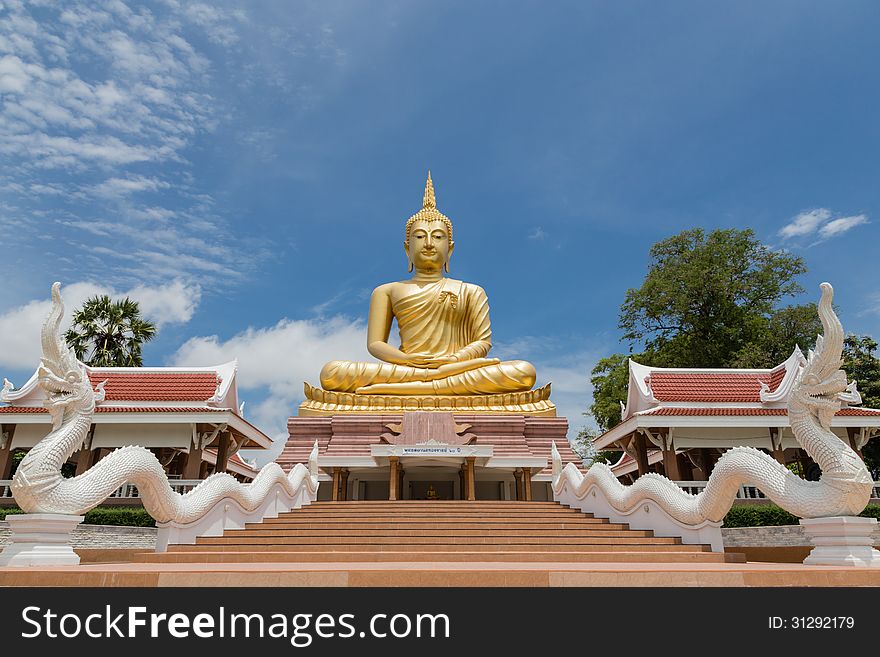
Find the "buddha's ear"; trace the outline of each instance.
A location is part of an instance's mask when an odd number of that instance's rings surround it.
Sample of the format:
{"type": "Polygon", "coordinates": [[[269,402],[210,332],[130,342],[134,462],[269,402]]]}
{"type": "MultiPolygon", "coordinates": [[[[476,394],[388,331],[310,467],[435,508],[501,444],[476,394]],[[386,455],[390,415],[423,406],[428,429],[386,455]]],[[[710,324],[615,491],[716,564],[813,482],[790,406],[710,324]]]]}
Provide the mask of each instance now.
{"type": "Polygon", "coordinates": [[[407,255],[408,265],[408,272],[412,272],[414,268],[414,265],[412,261],[409,256],[409,241],[405,239],[404,244],[404,248],[407,255]]]}
{"type": "Polygon", "coordinates": [[[444,264],[445,273],[449,273],[449,259],[450,259],[454,249],[454,243],[451,239],[449,242],[449,248],[446,261],[444,264]]]}

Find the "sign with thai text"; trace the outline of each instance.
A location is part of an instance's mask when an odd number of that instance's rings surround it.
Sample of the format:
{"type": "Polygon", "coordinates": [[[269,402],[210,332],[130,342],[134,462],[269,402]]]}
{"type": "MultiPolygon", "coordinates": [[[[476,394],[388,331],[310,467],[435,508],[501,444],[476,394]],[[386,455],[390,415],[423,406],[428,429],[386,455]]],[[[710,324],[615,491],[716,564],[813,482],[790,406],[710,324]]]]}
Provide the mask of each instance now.
{"type": "Polygon", "coordinates": [[[402,446],[401,455],[410,456],[456,456],[465,455],[465,450],[459,446],[402,446]]]}

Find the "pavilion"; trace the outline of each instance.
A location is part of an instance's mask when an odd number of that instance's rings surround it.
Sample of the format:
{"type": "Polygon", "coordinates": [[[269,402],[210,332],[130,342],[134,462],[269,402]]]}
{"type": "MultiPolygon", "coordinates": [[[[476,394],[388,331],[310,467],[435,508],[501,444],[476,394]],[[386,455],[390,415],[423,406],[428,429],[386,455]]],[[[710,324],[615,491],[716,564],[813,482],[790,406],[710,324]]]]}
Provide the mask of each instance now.
{"type": "MultiPolygon", "coordinates": [[[[706,481],[721,453],[734,446],[749,446],[766,451],[782,464],[799,463],[803,474],[810,479],[816,466],[801,448],[792,434],[787,413],[788,396],[799,372],[806,360],[797,346],[788,359],[772,369],[709,369],[649,367],[630,360],[628,394],[620,423],[593,440],[595,450],[623,450],[623,456],[612,467],[613,472],[626,483],[647,472],[658,472],[675,481],[706,481]]],[[[880,410],[851,406],[845,403],[832,422],[832,430],[858,453],[870,440],[880,436],[880,410]]]]}
{"type": "MultiPolygon", "coordinates": [[[[91,383],[99,394],[92,426],[85,444],[70,460],[76,463],[76,474],[81,474],[115,448],[135,444],[149,448],[162,463],[170,477],[188,480],[202,479],[214,472],[226,472],[243,481],[250,481],[258,470],[238,455],[239,449],[265,449],[271,446],[272,439],[245,419],[237,390],[237,361],[211,367],[86,367],[91,383]]],[[[0,480],[9,479],[13,452],[20,450],[28,450],[50,432],[51,424],[50,415],[43,405],[46,397],[35,374],[17,391],[7,382],[0,394],[0,471],[0,480]]]]}

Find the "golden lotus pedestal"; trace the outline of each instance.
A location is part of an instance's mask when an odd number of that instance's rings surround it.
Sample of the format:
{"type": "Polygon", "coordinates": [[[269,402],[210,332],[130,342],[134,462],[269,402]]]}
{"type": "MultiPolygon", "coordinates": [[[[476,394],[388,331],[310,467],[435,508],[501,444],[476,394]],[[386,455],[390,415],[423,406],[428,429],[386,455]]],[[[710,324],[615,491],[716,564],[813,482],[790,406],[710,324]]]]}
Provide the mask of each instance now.
{"type": "Polygon", "coordinates": [[[523,392],[487,395],[431,396],[363,395],[327,391],[305,383],[304,390],[306,398],[299,407],[298,416],[329,416],[343,414],[374,414],[397,413],[405,411],[440,411],[471,414],[518,415],[541,417],[556,417],[556,407],[550,400],[550,385],[523,392]]]}

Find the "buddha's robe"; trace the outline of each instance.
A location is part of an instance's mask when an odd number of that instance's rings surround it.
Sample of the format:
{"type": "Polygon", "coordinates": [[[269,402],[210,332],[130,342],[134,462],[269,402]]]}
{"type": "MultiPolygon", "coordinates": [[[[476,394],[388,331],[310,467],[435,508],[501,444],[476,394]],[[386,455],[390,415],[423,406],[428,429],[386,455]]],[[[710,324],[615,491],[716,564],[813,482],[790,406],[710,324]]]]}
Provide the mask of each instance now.
{"type": "Polygon", "coordinates": [[[529,390],[534,385],[536,377],[534,366],[525,361],[507,361],[489,364],[481,363],[491,348],[491,334],[488,299],[483,289],[479,286],[449,279],[442,279],[392,303],[392,311],[397,320],[402,352],[411,354],[425,353],[437,356],[454,355],[459,363],[471,363],[474,367],[458,374],[439,376],[437,369],[382,363],[331,361],[321,371],[321,385],[327,391],[354,392],[363,387],[379,384],[395,384],[392,391],[384,390],[382,394],[426,394],[449,395],[491,394],[529,390]]]}

